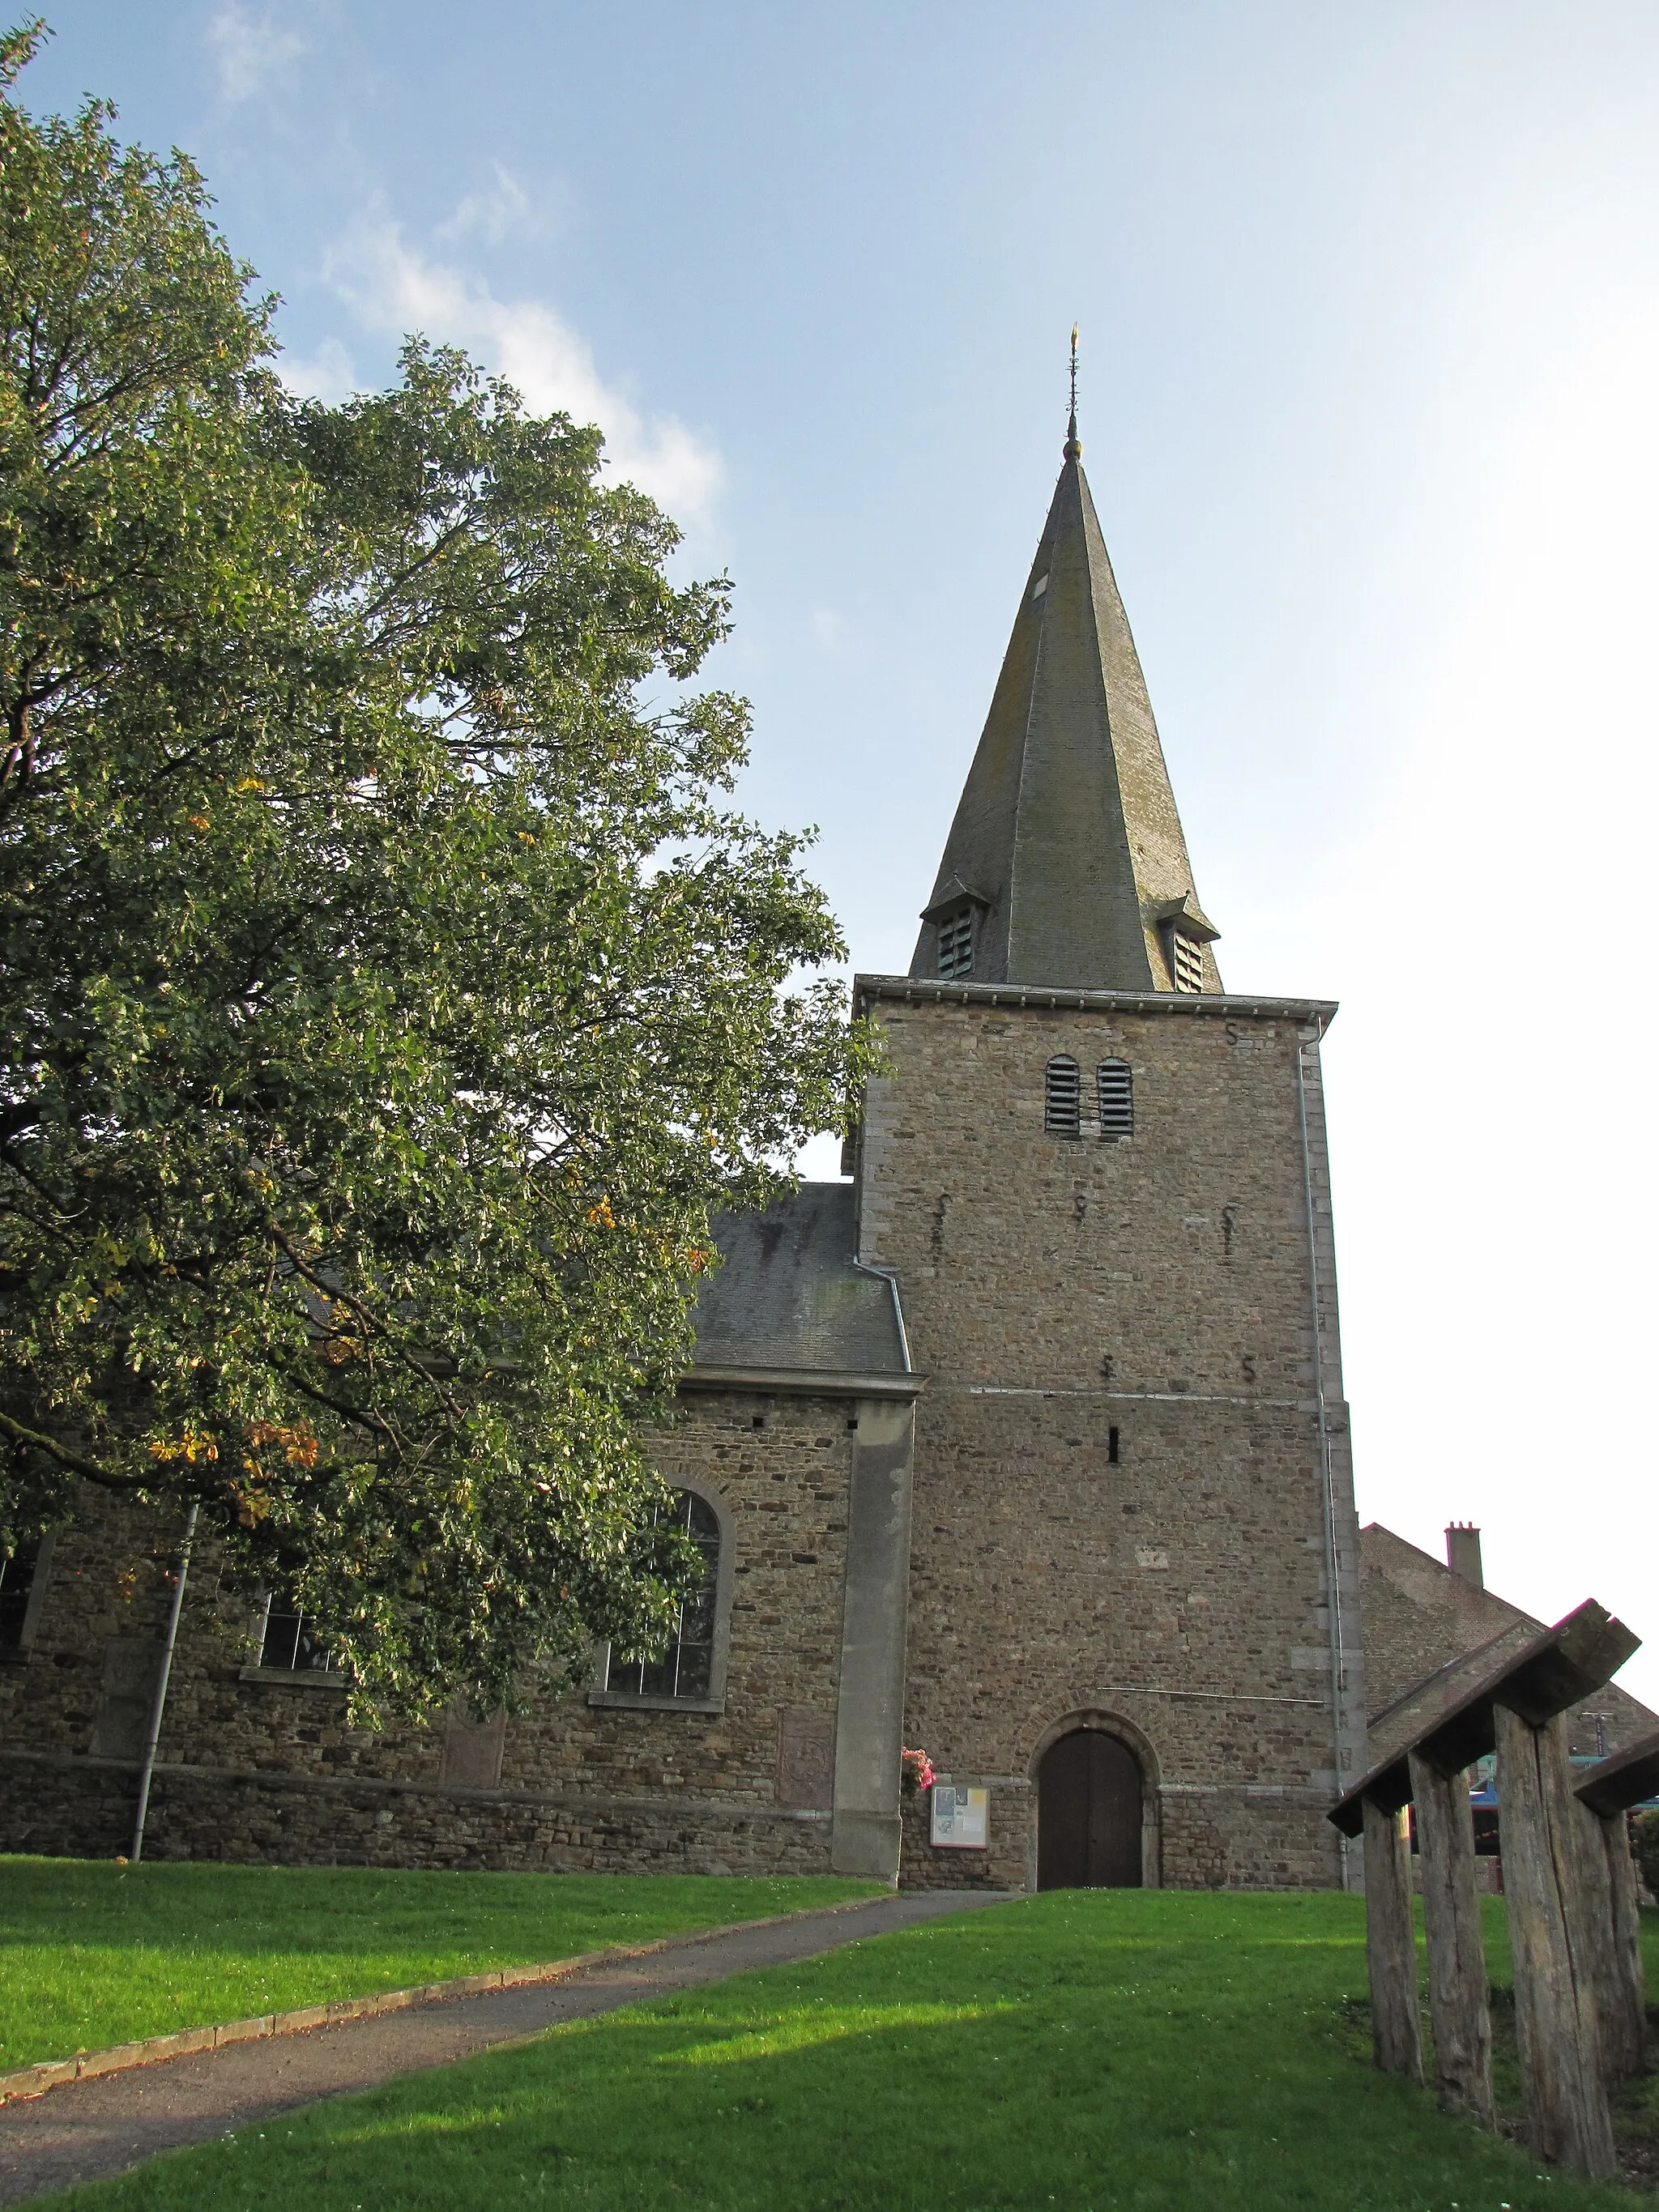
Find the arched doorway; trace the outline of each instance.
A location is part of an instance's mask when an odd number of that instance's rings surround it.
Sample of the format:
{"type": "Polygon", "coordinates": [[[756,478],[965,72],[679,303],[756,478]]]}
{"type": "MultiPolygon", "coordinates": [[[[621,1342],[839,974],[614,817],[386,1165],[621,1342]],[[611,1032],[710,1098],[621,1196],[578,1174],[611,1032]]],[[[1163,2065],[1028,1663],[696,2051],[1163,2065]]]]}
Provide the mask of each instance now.
{"type": "Polygon", "coordinates": [[[1058,1739],[1043,1755],[1038,1771],[1038,1889],[1074,1887],[1139,1887],[1142,1883],[1142,1775],[1134,1753],[1118,1738],[1095,1729],[1079,1729],[1058,1739]]]}

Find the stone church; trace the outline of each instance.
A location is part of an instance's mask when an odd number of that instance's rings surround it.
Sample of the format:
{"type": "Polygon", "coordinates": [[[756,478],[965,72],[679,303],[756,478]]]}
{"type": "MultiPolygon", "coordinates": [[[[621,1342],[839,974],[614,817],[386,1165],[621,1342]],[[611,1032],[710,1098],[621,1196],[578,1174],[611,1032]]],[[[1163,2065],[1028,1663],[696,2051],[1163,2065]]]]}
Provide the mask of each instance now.
{"type": "MultiPolygon", "coordinates": [[[[1341,1375],[1320,1054],[1333,1004],[1225,992],[1139,665],[1085,474],[1074,421],[988,713],[904,975],[859,975],[854,1000],[886,1043],[836,1182],[810,1183],[772,1212],[723,1225],[724,1266],[702,1295],[696,1363],[653,1449],[707,1559],[707,1582],[660,1662],[626,1667],[600,1650],[587,1680],[528,1689],[526,1710],[489,1723],[354,1732],[341,1674],[279,1593],[250,1617],[219,1595],[204,1558],[185,1603],[149,1820],[151,1855],[365,1863],[858,1874],[916,1884],[1320,1887],[1345,1879],[1327,1808],[1366,1764],[1359,1565],[1341,1375]],[[937,1786],[902,1796],[903,1747],[930,1754],[937,1786]]],[[[107,1853],[126,1850],[137,1757],[155,1677],[170,1531],[100,1504],[0,1582],[0,1849],[107,1853]]]]}

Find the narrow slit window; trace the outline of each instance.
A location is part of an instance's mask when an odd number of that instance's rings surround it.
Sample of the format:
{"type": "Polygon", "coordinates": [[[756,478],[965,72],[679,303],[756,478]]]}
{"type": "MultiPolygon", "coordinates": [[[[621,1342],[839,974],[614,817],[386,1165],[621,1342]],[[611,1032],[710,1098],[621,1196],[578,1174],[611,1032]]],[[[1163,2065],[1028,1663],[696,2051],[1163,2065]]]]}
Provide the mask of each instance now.
{"type": "Polygon", "coordinates": [[[704,1576],[697,1589],[683,1601],[675,1633],[665,1652],[656,1660],[625,1662],[611,1657],[608,1663],[605,1687],[611,1692],[661,1698],[708,1699],[712,1691],[720,1540],[719,1520],[713,1507],[702,1498],[687,1490],[674,1492],[673,1519],[696,1541],[704,1560],[704,1576]]]}
{"type": "Polygon", "coordinates": [[[941,978],[965,978],[972,975],[974,963],[974,908],[971,902],[967,902],[940,919],[938,926],[939,939],[938,972],[941,978]]]}
{"type": "Polygon", "coordinates": [[[1115,1059],[1101,1063],[1097,1070],[1097,1089],[1100,1133],[1103,1141],[1121,1141],[1133,1134],[1133,1106],[1132,1071],[1127,1062],[1115,1059]]]}
{"type": "Polygon", "coordinates": [[[1176,928],[1170,933],[1174,980],[1177,991],[1191,994],[1201,994],[1204,988],[1203,949],[1200,943],[1176,928]]]}
{"type": "Polygon", "coordinates": [[[1047,1065],[1045,1098],[1045,1127],[1049,1133],[1076,1139],[1080,1133],[1080,1074],[1078,1063],[1071,1056],[1053,1057],[1047,1065]]]}

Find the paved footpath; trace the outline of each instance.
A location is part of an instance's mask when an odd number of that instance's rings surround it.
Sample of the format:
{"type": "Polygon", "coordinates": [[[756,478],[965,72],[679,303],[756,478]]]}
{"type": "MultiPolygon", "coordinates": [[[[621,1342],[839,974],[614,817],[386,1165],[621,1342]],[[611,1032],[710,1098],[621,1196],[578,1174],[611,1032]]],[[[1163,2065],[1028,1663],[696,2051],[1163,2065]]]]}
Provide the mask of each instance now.
{"type": "Polygon", "coordinates": [[[16,2204],[70,2184],[119,2174],[159,2153],[207,2140],[326,2097],[362,2091],[398,2075],[448,2063],[562,2024],[717,1980],[745,1970],[805,1960],[863,1938],[913,1926],[963,1909],[1006,1901],[1000,1893],[937,1892],[891,1895],[803,1914],[787,1921],[676,1941],[647,1956],[598,1961],[564,1981],[514,1987],[202,2053],[64,2085],[35,2100],[0,2106],[0,2204],[16,2204]]]}

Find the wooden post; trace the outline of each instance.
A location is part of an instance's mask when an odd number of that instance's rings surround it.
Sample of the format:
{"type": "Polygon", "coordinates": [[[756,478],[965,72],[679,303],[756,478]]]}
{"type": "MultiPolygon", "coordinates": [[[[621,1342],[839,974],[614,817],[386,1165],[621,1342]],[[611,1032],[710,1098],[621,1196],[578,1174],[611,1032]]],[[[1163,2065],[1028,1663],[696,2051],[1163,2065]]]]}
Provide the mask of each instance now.
{"type": "Polygon", "coordinates": [[[1632,1847],[1627,1813],[1601,1821],[1603,1845],[1608,1865],[1614,1934],[1614,1950],[1627,2008],[1628,2039],[1624,2047],[1631,2075],[1648,2071],[1647,2004],[1637,1870],[1632,1847]]]}
{"type": "Polygon", "coordinates": [[[1435,2056],[1436,2087],[1443,2106],[1467,2112],[1489,2129],[1495,2127],[1489,2008],[1475,1886],[1473,1819],[1464,1773],[1444,1776],[1413,1749],[1409,1764],[1419,1850],[1435,2056]]]}
{"type": "Polygon", "coordinates": [[[1603,2079],[1609,2088],[1646,2070],[1646,2006],[1634,1865],[1630,1852],[1626,1814],[1602,1816],[1579,1801],[1577,1825],[1584,1856],[1585,1898],[1591,1917],[1591,1957],[1603,2079]]]}
{"type": "Polygon", "coordinates": [[[1375,2063],[1382,2070],[1397,2072],[1420,2082],[1422,2066],[1416,1947],[1413,1921],[1409,1851],[1404,1810],[1389,1814],[1367,1799],[1364,1806],[1364,1831],[1367,1960],[1370,1983],[1375,2063]]]}
{"type": "Polygon", "coordinates": [[[1584,1863],[1588,1856],[1572,1796],[1564,1720],[1559,1716],[1536,1728],[1500,1704],[1494,1710],[1504,1886],[1513,1954],[1518,2040],[1524,2078],[1531,2144],[1535,2155],[1588,2175],[1609,2177],[1616,2172],[1616,2157],[1601,2067],[1584,1863]]]}

